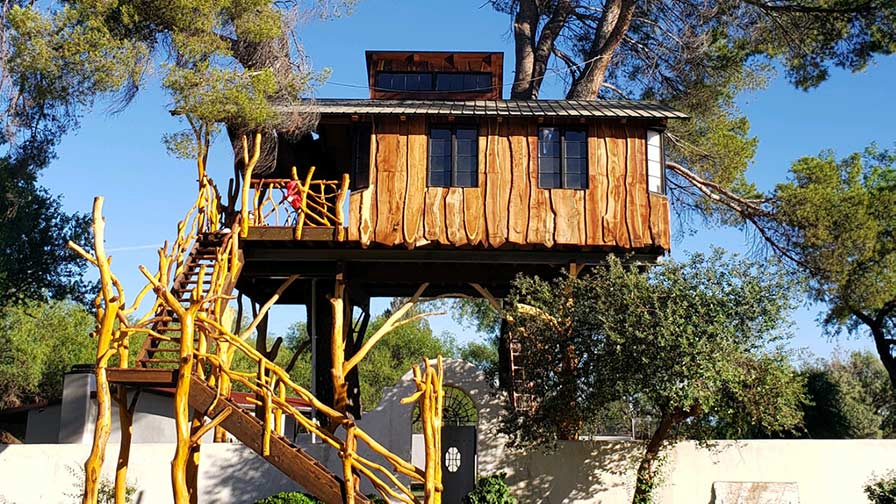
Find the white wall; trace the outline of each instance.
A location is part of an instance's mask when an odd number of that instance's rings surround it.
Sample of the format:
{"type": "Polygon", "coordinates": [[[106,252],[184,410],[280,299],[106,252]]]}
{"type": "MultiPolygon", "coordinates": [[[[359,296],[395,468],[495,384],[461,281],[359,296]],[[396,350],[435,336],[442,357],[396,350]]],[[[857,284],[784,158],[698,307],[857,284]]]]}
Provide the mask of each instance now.
{"type": "MultiPolygon", "coordinates": [[[[704,448],[693,442],[679,443],[667,451],[668,458],[663,467],[664,484],[657,493],[658,502],[669,504],[712,503],[712,483],[725,481],[756,482],[792,482],[797,484],[801,502],[805,504],[850,504],[867,502],[861,489],[873,473],[881,474],[896,467],[896,440],[752,440],[748,441],[721,441],[704,448]]],[[[507,459],[508,482],[522,503],[629,503],[633,489],[635,468],[642,445],[628,441],[562,442],[558,450],[552,454],[534,453],[522,455],[510,455],[507,459]]]]}
{"type": "MultiPolygon", "coordinates": [[[[896,441],[766,441],[724,442],[715,449],[706,449],[689,442],[674,446],[665,467],[666,483],[658,492],[659,502],[666,504],[703,504],[712,502],[712,484],[717,481],[772,481],[797,483],[802,504],[849,504],[866,502],[861,488],[872,474],[896,467],[896,441]]],[[[557,452],[547,455],[538,453],[509,457],[506,468],[513,490],[521,504],[540,503],[584,503],[629,504],[633,479],[633,458],[638,451],[634,443],[613,441],[563,443],[557,452]]],[[[75,503],[79,468],[89,453],[88,445],[0,445],[0,503],[9,504],[51,503],[75,503]]],[[[285,490],[297,490],[294,483],[241,444],[209,444],[202,446],[200,468],[200,502],[204,504],[251,504],[255,499],[285,490]]],[[[135,503],[164,504],[172,502],[170,486],[170,461],[175,449],[174,444],[134,444],[132,450],[129,480],[139,489],[135,503]]],[[[104,468],[105,476],[112,478],[118,446],[110,443],[104,468]]]]}
{"type": "MultiPolygon", "coordinates": [[[[713,482],[795,482],[803,504],[849,504],[866,502],[861,488],[872,475],[896,468],[896,440],[763,440],[757,441],[721,441],[707,448],[688,441],[669,448],[663,470],[666,482],[658,491],[659,502],[666,504],[711,504],[713,482]]],[[[564,442],[553,453],[520,453],[506,448],[506,439],[497,432],[502,402],[481,373],[465,361],[445,361],[445,383],[465,390],[476,404],[479,412],[478,462],[480,475],[503,471],[520,503],[588,503],[629,504],[641,444],[629,441],[564,442]]],[[[44,502],[48,503],[75,502],[65,494],[77,491],[71,469],[78,470],[90,451],[87,444],[62,445],[0,445],[0,504],[44,502]]],[[[200,463],[200,502],[204,504],[229,503],[249,503],[278,491],[298,488],[284,475],[242,445],[204,443],[200,463]]],[[[411,417],[414,405],[401,405],[398,401],[415,391],[410,372],[394,387],[386,390],[380,407],[364,416],[358,425],[396,454],[408,460],[411,456],[411,417]]],[[[140,490],[140,504],[171,503],[169,464],[174,452],[174,444],[134,444],[132,448],[130,478],[140,490]]],[[[306,449],[337,474],[341,471],[338,453],[324,445],[304,445],[306,449]]],[[[159,428],[152,422],[135,427],[135,436],[152,435],[173,440],[167,430],[140,434],[140,430],[159,428]]],[[[105,473],[112,476],[118,447],[110,443],[106,456],[105,473]]],[[[370,491],[368,483],[361,490],[370,491]]]]}

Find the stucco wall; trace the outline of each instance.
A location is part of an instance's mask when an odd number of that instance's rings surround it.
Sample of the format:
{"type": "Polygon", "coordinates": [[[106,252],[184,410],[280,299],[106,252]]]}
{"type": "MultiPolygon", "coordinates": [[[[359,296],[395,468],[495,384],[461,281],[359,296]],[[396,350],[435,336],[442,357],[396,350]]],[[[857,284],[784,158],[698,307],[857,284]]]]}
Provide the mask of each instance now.
{"type": "MultiPolygon", "coordinates": [[[[658,491],[659,502],[667,504],[711,504],[713,482],[795,482],[803,504],[849,504],[866,502],[861,488],[871,475],[896,468],[896,440],[827,440],[797,441],[773,440],[769,441],[722,441],[705,448],[689,441],[670,448],[663,468],[666,482],[658,491]]],[[[497,432],[502,403],[482,374],[463,361],[445,361],[445,383],[467,391],[479,411],[478,467],[480,475],[503,471],[520,503],[589,503],[626,504],[630,502],[635,465],[642,446],[630,441],[566,442],[553,453],[520,453],[505,448],[506,439],[497,432]]],[[[89,444],[0,446],[0,503],[66,503],[76,501],[67,495],[76,491],[76,479],[71,470],[77,471],[89,453],[89,444]]],[[[203,444],[200,467],[201,504],[247,503],[282,490],[297,489],[291,481],[241,444],[203,444]]],[[[364,416],[358,425],[395,453],[410,459],[412,405],[400,405],[398,401],[415,391],[409,372],[392,388],[386,390],[380,407],[364,416]]],[[[174,444],[133,444],[129,476],[139,489],[137,502],[145,504],[171,503],[169,470],[174,444]]],[[[302,445],[332,470],[340,471],[338,454],[324,445],[302,445]]],[[[111,477],[118,447],[110,443],[104,470],[111,477]]],[[[158,428],[150,422],[145,428],[158,428]]]]}
{"type": "MultiPolygon", "coordinates": [[[[659,491],[659,502],[667,504],[707,504],[712,502],[712,484],[717,481],[772,481],[797,483],[802,504],[850,504],[867,502],[860,489],[872,473],[896,467],[896,441],[854,441],[763,441],[725,442],[714,449],[701,448],[692,443],[682,443],[673,448],[665,465],[666,483],[659,491]]],[[[633,472],[632,457],[638,453],[633,443],[599,441],[563,444],[553,455],[533,454],[509,457],[506,468],[511,485],[521,504],[538,503],[590,503],[627,504],[630,500],[633,472]]],[[[77,473],[89,451],[89,445],[0,445],[0,504],[71,503],[77,488],[77,473]]],[[[200,501],[204,504],[242,504],[279,491],[298,488],[290,480],[242,445],[232,444],[209,444],[202,447],[200,478],[200,501]]],[[[174,444],[147,444],[133,445],[129,479],[139,489],[135,502],[144,504],[171,503],[169,471],[174,444]]],[[[104,472],[110,478],[113,473],[117,445],[110,444],[104,472]]]]}

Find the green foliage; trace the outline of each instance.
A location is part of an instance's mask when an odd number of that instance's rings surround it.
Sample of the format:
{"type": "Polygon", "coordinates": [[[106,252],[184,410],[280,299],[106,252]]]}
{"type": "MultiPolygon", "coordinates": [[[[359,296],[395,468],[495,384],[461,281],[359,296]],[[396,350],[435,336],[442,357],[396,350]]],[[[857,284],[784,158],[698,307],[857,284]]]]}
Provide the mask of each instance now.
{"type": "Polygon", "coordinates": [[[519,278],[510,297],[515,306],[525,303],[538,311],[517,314],[521,344],[532,351],[524,352],[527,377],[533,381],[540,406],[530,413],[518,412],[508,418],[505,426],[519,442],[537,443],[554,440],[572,425],[574,431],[612,402],[634,396],[659,415],[679,414],[695,420],[712,418],[735,426],[754,422],[774,431],[788,429],[800,422],[801,383],[777,345],[784,341],[786,316],[791,304],[792,285],[770,268],[737,258],[726,258],[719,251],[708,257],[697,253],[684,263],[663,262],[644,273],[613,258],[608,265],[590,275],[547,282],[537,278],[519,278]]]}
{"type": "Polygon", "coordinates": [[[517,499],[511,496],[510,490],[505,481],[506,477],[506,473],[500,473],[480,478],[477,482],[475,488],[466,495],[463,499],[463,504],[516,504],[517,499]]]}
{"type": "Polygon", "coordinates": [[[60,198],[52,196],[35,182],[28,169],[12,163],[8,157],[0,157],[0,307],[13,305],[34,299],[73,299],[86,304],[95,292],[95,286],[83,280],[82,276],[89,265],[65,246],[69,240],[82,244],[89,243],[89,222],[86,216],[79,214],[69,214],[63,211],[60,198]]]}
{"type": "MultiPolygon", "coordinates": [[[[383,390],[394,386],[402,376],[410,370],[413,365],[421,363],[423,358],[435,358],[438,354],[448,358],[454,356],[454,342],[448,335],[438,336],[433,334],[432,329],[428,321],[424,319],[420,319],[403,325],[391,332],[376,344],[368,355],[359,365],[359,370],[361,385],[361,403],[365,410],[374,409],[381,399],[383,390]]],[[[388,312],[371,319],[367,334],[372,334],[387,320],[388,312]]],[[[413,310],[406,316],[412,316],[417,312],[413,310]]]]}
{"type": "MultiPolygon", "coordinates": [[[[4,94],[5,126],[29,133],[41,147],[51,149],[61,135],[77,125],[80,116],[102,98],[116,98],[120,107],[125,107],[143,85],[147,75],[160,73],[163,86],[171,96],[173,108],[189,122],[188,137],[201,134],[209,138],[217,129],[216,124],[224,122],[239,129],[255,130],[280,125],[274,111],[274,103],[287,104],[298,101],[325,77],[327,72],[315,74],[306,66],[300,48],[291,43],[293,10],[324,16],[340,14],[340,7],[352,8],[353,0],[318,0],[306,3],[259,0],[170,1],[166,0],[98,2],[91,0],[79,0],[48,4],[23,3],[9,9],[9,55],[6,67],[13,84],[4,94]]],[[[185,136],[176,134],[168,138],[171,149],[180,155],[194,154],[183,141],[185,136]]]]}
{"type": "Polygon", "coordinates": [[[896,412],[896,397],[891,392],[886,372],[877,358],[869,352],[853,352],[845,359],[836,355],[828,362],[820,362],[809,366],[800,373],[805,376],[809,403],[804,407],[805,431],[808,437],[820,439],[828,438],[835,439],[892,437],[896,434],[893,429],[896,412]]]}
{"type": "Polygon", "coordinates": [[[92,363],[95,359],[95,344],[88,335],[94,329],[94,319],[82,306],[69,302],[51,301],[47,303],[31,302],[21,306],[0,309],[0,409],[14,407],[34,401],[60,399],[64,375],[74,364],[92,363]]]}
{"type": "MultiPolygon", "coordinates": [[[[519,278],[510,297],[517,328],[515,334],[526,351],[520,355],[532,388],[528,393],[537,398],[534,408],[521,408],[504,417],[503,428],[517,444],[534,445],[576,438],[587,423],[614,402],[637,399],[645,409],[655,413],[655,426],[637,474],[639,488],[652,489],[656,479],[655,463],[665,442],[676,436],[709,437],[722,425],[731,434],[757,426],[771,433],[791,430],[802,421],[803,383],[780,348],[786,337],[787,314],[792,306],[793,284],[771,267],[716,252],[709,256],[694,254],[686,262],[667,261],[643,271],[611,257],[607,265],[579,278],[565,277],[549,282],[536,278],[519,278]]],[[[647,498],[640,492],[635,499],[647,498]]]]}
{"type": "Polygon", "coordinates": [[[780,227],[776,239],[801,266],[800,273],[808,279],[809,290],[814,300],[826,304],[828,309],[824,322],[832,333],[844,328],[855,333],[862,327],[871,332],[880,358],[889,375],[891,383],[896,387],[896,339],[892,338],[896,330],[896,207],[896,152],[881,150],[872,145],[863,153],[855,153],[838,161],[830,151],[817,156],[803,158],[792,164],[790,180],[777,186],[773,194],[774,214],[780,227]]]}
{"type": "MultiPolygon", "coordinates": [[[[97,483],[97,489],[98,493],[97,504],[115,504],[115,486],[113,481],[106,477],[101,477],[97,483]]],[[[83,496],[85,485],[85,471],[83,467],[79,466],[76,468],[71,466],[67,466],[67,470],[77,478],[75,491],[66,495],[71,498],[73,503],[77,503],[81,502],[83,496]]],[[[126,482],[125,489],[125,504],[132,503],[137,490],[135,486],[126,482]]]]}
{"type": "Polygon", "coordinates": [[[896,472],[892,471],[884,476],[874,479],[865,485],[864,492],[872,504],[896,504],[896,472]]]}
{"type": "Polygon", "coordinates": [[[319,504],[323,502],[307,494],[296,492],[281,492],[272,496],[257,500],[254,504],[319,504]]]}
{"type": "Polygon", "coordinates": [[[832,152],[825,152],[818,156],[801,158],[792,165],[790,181],[777,186],[774,193],[777,217],[786,228],[787,243],[810,273],[810,288],[815,299],[828,305],[830,310],[825,322],[833,327],[859,323],[855,312],[880,310],[896,302],[896,221],[896,152],[882,151],[873,146],[862,153],[855,153],[838,161],[832,152]]]}

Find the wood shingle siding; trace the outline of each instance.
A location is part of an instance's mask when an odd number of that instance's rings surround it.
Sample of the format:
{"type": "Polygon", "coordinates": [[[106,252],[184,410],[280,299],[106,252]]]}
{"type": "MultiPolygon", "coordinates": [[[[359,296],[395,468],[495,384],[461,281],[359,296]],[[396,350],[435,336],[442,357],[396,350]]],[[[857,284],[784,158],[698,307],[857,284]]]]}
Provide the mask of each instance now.
{"type": "Polygon", "coordinates": [[[612,249],[669,249],[670,241],[668,200],[665,196],[647,192],[645,125],[596,119],[586,124],[588,135],[588,189],[543,189],[538,187],[538,121],[530,118],[479,118],[478,187],[427,187],[428,146],[428,122],[424,116],[383,116],[373,118],[370,187],[350,194],[348,238],[365,246],[497,248],[562,247],[598,247],[612,249]]]}

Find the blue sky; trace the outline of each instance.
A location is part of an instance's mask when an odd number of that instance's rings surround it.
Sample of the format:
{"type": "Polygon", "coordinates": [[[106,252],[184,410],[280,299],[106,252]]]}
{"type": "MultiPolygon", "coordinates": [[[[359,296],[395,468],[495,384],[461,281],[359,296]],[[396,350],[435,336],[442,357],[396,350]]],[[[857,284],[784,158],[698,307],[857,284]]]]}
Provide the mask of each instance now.
{"type": "MultiPolygon", "coordinates": [[[[101,105],[83,119],[81,128],[63,139],[57,160],[43,173],[42,182],[54,193],[61,194],[67,210],[89,211],[95,194],[106,197],[107,247],[114,258],[113,266],[131,297],[144,283],[136,265],[144,264],[153,269],[156,263],[155,247],[174,236],[176,223],[195,199],[195,163],[170,157],[163,148],[162,135],[183,127],[167,113],[168,100],[154,78],[126,111],[110,116],[101,105]]],[[[758,154],[748,174],[764,190],[784,179],[792,160],[832,148],[841,156],[862,149],[872,141],[886,147],[896,143],[895,108],[892,91],[896,76],[896,57],[887,57],[857,75],[837,70],[822,86],[808,93],[794,89],[782,79],[776,79],[767,90],[746,95],[738,101],[752,123],[752,133],[760,139],[758,154]]],[[[351,16],[328,21],[314,21],[299,27],[300,37],[316,68],[332,68],[331,80],[316,92],[317,97],[367,97],[364,51],[368,49],[391,50],[465,50],[504,51],[505,55],[505,82],[512,81],[512,42],[509,36],[510,18],[483,6],[484,0],[441,2],[382,0],[362,0],[351,16]]],[[[806,306],[794,313],[795,331],[794,347],[807,348],[817,355],[828,356],[834,348],[871,348],[870,340],[841,338],[833,342],[823,339],[815,321],[822,307],[806,306]]],[[[749,254],[753,242],[740,231],[728,229],[699,229],[673,242],[673,258],[714,245],[749,254]]],[[[219,138],[212,151],[210,171],[223,187],[231,171],[227,138],[219,138]]],[[[431,320],[436,331],[451,331],[462,341],[479,337],[443,316],[431,320]]],[[[303,311],[284,309],[272,314],[272,331],[281,332],[292,322],[303,317],[303,311]]],[[[555,79],[547,82],[541,97],[561,98],[563,85],[555,79]]],[[[385,301],[375,304],[375,309],[383,309],[385,301]]]]}

